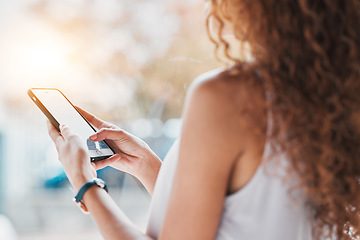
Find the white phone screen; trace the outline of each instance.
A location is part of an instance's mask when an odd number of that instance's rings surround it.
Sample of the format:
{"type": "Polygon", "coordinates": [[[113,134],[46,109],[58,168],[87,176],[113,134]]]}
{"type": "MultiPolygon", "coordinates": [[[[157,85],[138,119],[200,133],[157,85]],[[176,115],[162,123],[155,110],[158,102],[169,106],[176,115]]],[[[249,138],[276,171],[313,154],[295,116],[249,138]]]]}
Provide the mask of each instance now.
{"type": "Polygon", "coordinates": [[[95,158],[105,156],[113,155],[114,153],[108,146],[105,142],[101,141],[97,142],[92,142],[89,138],[90,135],[94,134],[94,130],[85,120],[63,95],[61,92],[55,89],[30,89],[36,97],[48,111],[57,121],[60,124],[64,124],[68,126],[74,133],[80,136],[80,137],[88,147],[90,157],[95,158]]]}

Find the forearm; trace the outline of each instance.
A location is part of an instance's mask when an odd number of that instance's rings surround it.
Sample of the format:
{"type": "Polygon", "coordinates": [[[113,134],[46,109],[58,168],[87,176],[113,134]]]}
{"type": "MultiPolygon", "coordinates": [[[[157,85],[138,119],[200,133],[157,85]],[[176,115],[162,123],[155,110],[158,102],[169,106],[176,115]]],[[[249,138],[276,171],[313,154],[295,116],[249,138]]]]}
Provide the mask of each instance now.
{"type": "MultiPolygon", "coordinates": [[[[83,202],[93,217],[105,239],[150,239],[130,222],[129,220],[118,207],[104,189],[94,186],[87,190],[82,197],[83,202]]],[[[87,148],[86,146],[79,136],[73,134],[67,126],[60,125],[61,135],[49,121],[48,125],[49,129],[49,133],[56,146],[59,153],[59,159],[63,166],[69,180],[77,192],[78,192],[85,183],[93,180],[97,175],[94,163],[90,163],[87,148]]]]}
{"type": "Polygon", "coordinates": [[[98,226],[104,238],[108,240],[117,239],[151,239],[139,230],[125,215],[118,207],[111,197],[103,189],[96,187],[91,187],[86,193],[83,198],[85,204],[98,226]]]}

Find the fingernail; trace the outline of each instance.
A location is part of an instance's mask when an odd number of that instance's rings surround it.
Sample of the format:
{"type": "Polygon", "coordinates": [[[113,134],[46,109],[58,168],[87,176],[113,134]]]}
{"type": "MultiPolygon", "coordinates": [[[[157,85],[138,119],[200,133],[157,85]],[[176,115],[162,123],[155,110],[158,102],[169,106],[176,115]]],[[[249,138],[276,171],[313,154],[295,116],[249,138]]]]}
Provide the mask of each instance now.
{"type": "Polygon", "coordinates": [[[95,140],[97,138],[97,134],[93,134],[95,135],[92,135],[88,138],[91,140],[95,140]]]}

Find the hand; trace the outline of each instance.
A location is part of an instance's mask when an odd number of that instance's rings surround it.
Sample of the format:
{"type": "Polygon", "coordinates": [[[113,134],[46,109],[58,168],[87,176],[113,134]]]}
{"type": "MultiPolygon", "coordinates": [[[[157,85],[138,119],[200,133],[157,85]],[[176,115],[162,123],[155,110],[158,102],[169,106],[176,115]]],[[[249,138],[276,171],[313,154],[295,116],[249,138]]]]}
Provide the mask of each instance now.
{"type": "Polygon", "coordinates": [[[144,141],[112,124],[107,122],[105,122],[82,109],[78,107],[76,107],[79,111],[95,128],[99,129],[99,131],[88,138],[93,141],[100,141],[105,140],[117,154],[112,157],[101,161],[93,162],[96,169],[98,169],[110,166],[122,171],[129,173],[139,179],[145,186],[150,193],[152,192],[161,164],[161,160],[155,155],[144,141]]]}
{"type": "Polygon", "coordinates": [[[92,165],[89,158],[86,145],[82,141],[79,136],[75,135],[67,126],[61,125],[60,128],[61,133],[59,133],[55,127],[48,120],[47,123],[49,134],[52,140],[55,144],[59,155],[59,159],[64,168],[66,174],[70,182],[76,190],[79,190],[82,185],[86,182],[91,180],[96,177],[96,173],[95,166],[92,165]]]}

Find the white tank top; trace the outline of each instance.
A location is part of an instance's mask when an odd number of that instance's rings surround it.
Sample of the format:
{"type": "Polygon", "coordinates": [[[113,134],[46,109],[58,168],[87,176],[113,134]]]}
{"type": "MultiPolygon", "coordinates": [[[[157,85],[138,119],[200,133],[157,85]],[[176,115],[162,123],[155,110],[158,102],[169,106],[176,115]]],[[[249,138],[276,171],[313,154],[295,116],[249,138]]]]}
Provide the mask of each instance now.
{"type": "MultiPolygon", "coordinates": [[[[310,212],[307,208],[302,200],[292,194],[298,201],[295,203],[288,193],[289,187],[278,177],[286,172],[278,170],[278,165],[275,177],[271,172],[271,167],[275,165],[270,161],[267,162],[260,164],[250,181],[242,188],[236,192],[227,196],[224,202],[222,217],[217,233],[216,239],[227,240],[237,239],[242,240],[311,240],[311,224],[308,218],[310,212]]],[[[179,144],[179,139],[173,145],[165,159],[158,176],[155,187],[150,208],[150,212],[147,229],[147,234],[156,239],[159,234],[163,224],[178,158],[179,144]]],[[[268,154],[269,150],[268,144],[265,145],[264,157],[268,154]]]]}

